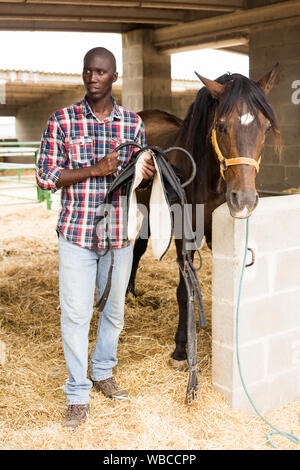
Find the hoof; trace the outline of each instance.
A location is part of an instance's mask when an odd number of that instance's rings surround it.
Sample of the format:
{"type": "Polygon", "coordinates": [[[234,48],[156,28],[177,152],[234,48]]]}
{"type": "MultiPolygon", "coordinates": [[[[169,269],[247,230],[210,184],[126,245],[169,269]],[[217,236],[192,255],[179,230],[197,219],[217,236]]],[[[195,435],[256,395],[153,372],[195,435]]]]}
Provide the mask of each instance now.
{"type": "Polygon", "coordinates": [[[130,285],[127,289],[126,293],[126,297],[128,294],[132,294],[136,299],[137,295],[134,288],[131,286],[130,285]]]}
{"type": "Polygon", "coordinates": [[[180,371],[187,371],[188,369],[188,365],[186,360],[179,361],[172,358],[170,358],[169,363],[170,367],[175,370],[180,371]]]}

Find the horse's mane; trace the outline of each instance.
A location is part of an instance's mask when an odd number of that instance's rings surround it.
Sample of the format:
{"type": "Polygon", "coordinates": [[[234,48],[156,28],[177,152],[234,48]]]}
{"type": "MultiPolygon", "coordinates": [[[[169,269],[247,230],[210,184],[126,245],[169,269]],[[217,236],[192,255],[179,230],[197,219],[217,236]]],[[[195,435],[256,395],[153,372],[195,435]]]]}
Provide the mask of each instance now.
{"type": "MultiPolygon", "coordinates": [[[[278,128],[273,110],[265,94],[258,84],[252,80],[240,74],[233,74],[227,73],[216,79],[216,82],[227,85],[218,108],[218,115],[228,119],[234,110],[238,107],[239,103],[244,102],[247,106],[250,113],[259,121],[258,114],[259,110],[270,122],[276,141],[276,145],[279,149],[279,139],[280,133],[278,128]]],[[[199,169],[198,174],[205,174],[206,158],[208,154],[207,149],[207,139],[210,133],[218,101],[212,97],[207,88],[203,87],[199,91],[194,102],[190,106],[181,128],[180,137],[185,138],[188,147],[196,161],[199,169]]]]}

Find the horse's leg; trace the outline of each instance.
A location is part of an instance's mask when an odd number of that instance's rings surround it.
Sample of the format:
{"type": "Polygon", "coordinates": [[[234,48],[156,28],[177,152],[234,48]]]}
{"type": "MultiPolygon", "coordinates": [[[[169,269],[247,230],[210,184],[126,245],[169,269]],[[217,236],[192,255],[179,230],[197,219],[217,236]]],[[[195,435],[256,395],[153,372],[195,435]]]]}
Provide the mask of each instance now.
{"type": "Polygon", "coordinates": [[[186,363],[187,355],[186,351],[187,337],[187,293],[185,283],[180,271],[180,279],[179,284],[177,288],[177,299],[179,310],[179,318],[177,330],[175,336],[175,349],[171,355],[171,359],[170,364],[173,368],[181,370],[185,370],[187,367],[187,361],[186,363]]]}
{"type": "MultiPolygon", "coordinates": [[[[187,340],[187,291],[184,279],[180,271],[180,279],[179,284],[177,288],[177,299],[179,310],[179,319],[177,331],[175,335],[175,348],[171,356],[170,364],[173,368],[181,370],[187,370],[187,360],[186,362],[187,356],[186,350],[187,340]]],[[[182,245],[180,240],[176,240],[177,257],[179,261],[182,261],[182,253],[181,249],[182,245]]],[[[193,260],[194,252],[191,253],[193,260]]]]}
{"type": "MultiPolygon", "coordinates": [[[[148,227],[148,238],[138,236],[135,242],[133,253],[133,260],[131,273],[127,289],[127,293],[131,293],[136,297],[135,287],[135,283],[136,275],[139,263],[141,258],[145,252],[146,251],[149,238],[150,234],[150,230],[148,227]]],[[[142,233],[144,234],[144,229],[143,224],[144,226],[144,220],[140,231],[139,234],[142,233]]],[[[149,228],[149,225],[147,221],[148,226],[149,228]]]]}

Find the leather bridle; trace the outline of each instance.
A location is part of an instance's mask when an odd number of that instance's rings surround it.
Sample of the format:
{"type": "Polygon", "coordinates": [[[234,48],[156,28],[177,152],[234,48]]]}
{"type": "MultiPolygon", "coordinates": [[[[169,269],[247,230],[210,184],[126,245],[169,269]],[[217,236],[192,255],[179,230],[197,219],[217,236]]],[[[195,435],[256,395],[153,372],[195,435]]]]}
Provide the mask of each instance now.
{"type": "Polygon", "coordinates": [[[225,176],[224,174],[230,165],[231,166],[243,164],[249,165],[255,167],[257,174],[259,171],[261,156],[257,162],[254,158],[241,157],[227,158],[223,156],[222,152],[218,144],[217,136],[216,131],[215,125],[212,130],[211,137],[211,141],[219,162],[220,164],[220,170],[222,178],[225,180],[225,176]]]}

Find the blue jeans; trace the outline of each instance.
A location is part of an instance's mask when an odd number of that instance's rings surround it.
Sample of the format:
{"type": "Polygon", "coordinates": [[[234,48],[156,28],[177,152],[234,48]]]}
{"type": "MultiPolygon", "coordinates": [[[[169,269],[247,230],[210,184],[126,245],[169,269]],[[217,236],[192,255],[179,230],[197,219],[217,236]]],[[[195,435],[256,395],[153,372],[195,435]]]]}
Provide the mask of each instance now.
{"type": "MultiPolygon", "coordinates": [[[[62,340],[66,363],[69,377],[64,388],[68,404],[87,404],[89,400],[89,392],[93,382],[87,378],[88,360],[88,339],[90,322],[93,312],[95,285],[98,299],[100,298],[105,288],[110,264],[110,253],[100,257],[93,251],[70,243],[59,234],[59,283],[61,314],[61,322],[62,340]]],[[[117,363],[117,349],[119,336],[124,324],[124,314],[125,296],[131,270],[133,250],[132,244],[127,247],[114,250],[114,265],[112,276],[111,288],[107,302],[99,317],[96,343],[91,359],[91,378],[95,381],[107,379],[112,376],[112,369],[117,363]]]]}

